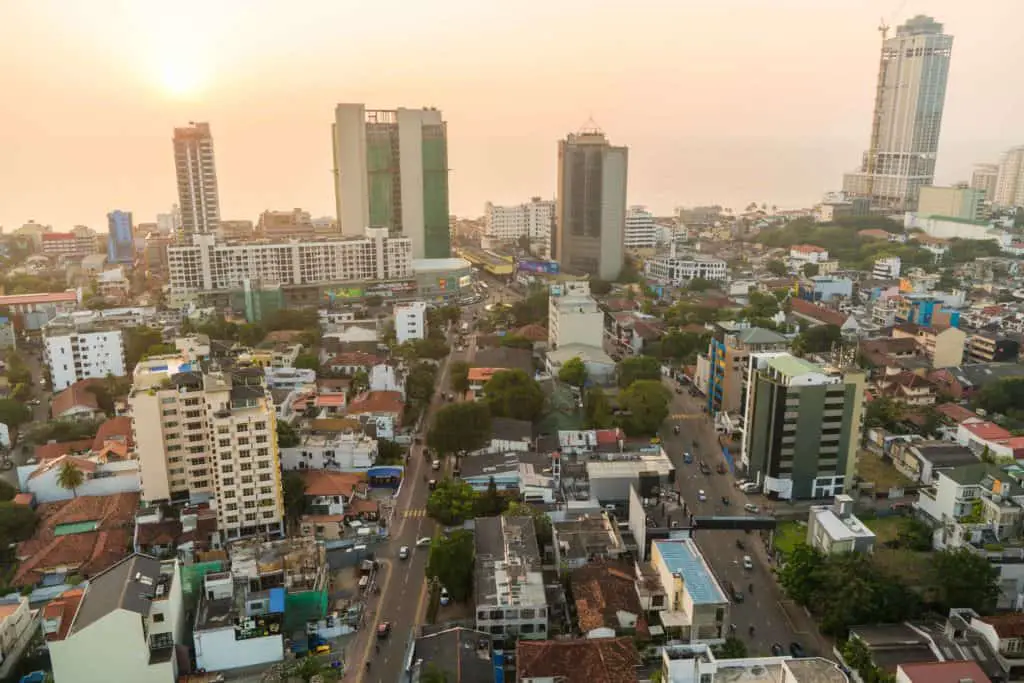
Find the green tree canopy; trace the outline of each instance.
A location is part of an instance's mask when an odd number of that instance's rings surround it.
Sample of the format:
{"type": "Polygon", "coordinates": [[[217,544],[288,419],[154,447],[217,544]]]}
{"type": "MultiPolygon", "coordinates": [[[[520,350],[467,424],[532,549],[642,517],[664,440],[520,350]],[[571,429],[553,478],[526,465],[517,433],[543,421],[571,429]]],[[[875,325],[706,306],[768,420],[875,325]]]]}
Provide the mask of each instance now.
{"type": "Polygon", "coordinates": [[[392,440],[388,439],[378,438],[377,443],[378,452],[376,460],[377,464],[397,464],[404,461],[406,453],[406,448],[402,445],[392,440]]]}
{"type": "Polygon", "coordinates": [[[661,374],[661,365],[657,358],[649,356],[632,356],[621,361],[617,366],[618,380],[619,386],[623,388],[628,387],[638,380],[660,380],[661,374]]]}
{"type": "Polygon", "coordinates": [[[984,386],[974,399],[974,406],[993,414],[1003,414],[1018,420],[1024,417],[1024,378],[1011,377],[992,382],[984,386]]]}
{"type": "Polygon", "coordinates": [[[549,302],[549,293],[547,288],[537,288],[530,292],[525,299],[517,301],[512,305],[511,316],[516,326],[520,327],[530,324],[538,324],[546,326],[547,322],[549,302]]]}
{"type": "Polygon", "coordinates": [[[612,284],[607,281],[599,279],[590,279],[590,290],[592,295],[597,296],[601,296],[609,294],[612,289],[612,284]]]}
{"type": "Polygon", "coordinates": [[[283,473],[282,481],[283,499],[286,516],[290,523],[295,524],[308,510],[307,499],[305,495],[306,487],[305,481],[300,472],[293,470],[288,470],[283,473]]]}
{"type": "Polygon", "coordinates": [[[449,367],[449,373],[451,386],[453,390],[461,394],[466,392],[469,388],[468,376],[470,368],[469,364],[464,361],[453,361],[449,367]]]}
{"type": "Polygon", "coordinates": [[[484,386],[484,400],[492,416],[532,421],[536,420],[543,410],[545,397],[540,385],[523,370],[504,370],[494,373],[491,378],[484,386]]]}
{"type": "Polygon", "coordinates": [[[453,600],[460,602],[466,601],[472,593],[475,555],[474,539],[470,532],[459,529],[448,536],[438,536],[432,541],[426,572],[428,577],[436,580],[447,589],[453,600]]]}
{"type": "Polygon", "coordinates": [[[315,371],[319,371],[320,367],[318,356],[315,351],[310,352],[306,352],[299,354],[294,363],[294,367],[298,369],[306,369],[315,371]]]}
{"type": "Polygon", "coordinates": [[[897,429],[898,424],[902,417],[902,409],[900,404],[888,397],[883,396],[874,398],[866,404],[865,413],[865,426],[869,428],[882,428],[888,431],[893,431],[897,429]]]}
{"type": "Polygon", "coordinates": [[[459,480],[446,479],[439,482],[428,498],[426,509],[428,515],[432,518],[445,525],[459,524],[473,517],[476,501],[478,496],[469,483],[459,480]]]}
{"type": "Polygon", "coordinates": [[[772,259],[765,264],[766,270],[772,275],[778,277],[784,277],[789,274],[789,269],[783,261],[776,259],[772,259]]]}
{"type": "Polygon", "coordinates": [[[501,337],[499,342],[501,347],[515,348],[529,350],[533,349],[533,342],[527,338],[519,335],[509,334],[501,337]]]}
{"type": "Polygon", "coordinates": [[[417,362],[410,367],[406,380],[406,392],[410,401],[424,404],[429,403],[434,394],[437,376],[437,368],[434,364],[425,362],[417,362]]]}
{"type": "Polygon", "coordinates": [[[724,643],[714,648],[716,657],[727,659],[747,658],[748,654],[746,644],[741,640],[735,636],[731,636],[726,639],[724,643]]]}
{"type": "Polygon", "coordinates": [[[820,271],[820,266],[816,263],[807,263],[802,266],[802,272],[804,276],[809,278],[814,277],[818,275],[820,271]]]}
{"type": "Polygon", "coordinates": [[[603,429],[612,427],[614,422],[611,405],[604,390],[599,386],[592,386],[585,391],[584,398],[585,427],[589,429],[603,429]]]}
{"type": "Polygon", "coordinates": [[[0,554],[8,552],[11,544],[29,539],[34,533],[38,519],[35,511],[26,505],[16,504],[10,501],[1,501],[0,506],[0,554]]]}
{"type": "Polygon", "coordinates": [[[68,459],[63,462],[57,474],[57,483],[61,488],[71,491],[76,498],[77,496],[77,490],[84,482],[84,474],[74,462],[68,459]]]}
{"type": "Polygon", "coordinates": [[[32,419],[32,414],[30,409],[24,403],[11,399],[0,399],[0,423],[6,424],[10,429],[15,429],[28,422],[32,419]]]}
{"type": "Polygon", "coordinates": [[[710,333],[703,333],[683,332],[674,329],[660,339],[660,357],[686,363],[690,362],[696,358],[697,354],[707,350],[710,339],[710,333]]]}
{"type": "Polygon", "coordinates": [[[276,421],[278,446],[280,448],[291,448],[299,445],[300,439],[297,432],[291,424],[283,420],[276,421]]]}
{"type": "Polygon", "coordinates": [[[430,448],[441,455],[453,454],[460,455],[483,448],[490,441],[491,431],[491,415],[487,405],[481,402],[459,402],[444,406],[435,414],[433,423],[427,434],[427,443],[430,448]]]}
{"type": "Polygon", "coordinates": [[[559,381],[577,387],[581,387],[586,383],[587,377],[587,369],[585,364],[581,358],[577,357],[573,357],[566,361],[559,370],[558,375],[559,381]]]}
{"type": "Polygon", "coordinates": [[[147,326],[135,326],[124,331],[125,363],[130,373],[137,363],[148,354],[151,349],[162,344],[163,340],[161,331],[147,326]]]}
{"type": "Polygon", "coordinates": [[[622,426],[630,436],[656,435],[669,413],[671,393],[659,380],[637,380],[619,393],[619,407],[627,413],[622,418],[622,426]]]}
{"type": "Polygon", "coordinates": [[[1000,591],[999,582],[999,569],[993,566],[984,556],[977,554],[966,548],[945,549],[934,554],[930,564],[931,574],[930,581],[935,591],[934,601],[945,610],[955,607],[968,607],[982,614],[991,613],[995,608],[1000,591]]]}
{"type": "Polygon", "coordinates": [[[830,351],[833,345],[842,340],[842,333],[838,326],[829,324],[809,327],[799,334],[793,342],[792,347],[794,353],[801,355],[813,353],[822,353],[830,351]]]}

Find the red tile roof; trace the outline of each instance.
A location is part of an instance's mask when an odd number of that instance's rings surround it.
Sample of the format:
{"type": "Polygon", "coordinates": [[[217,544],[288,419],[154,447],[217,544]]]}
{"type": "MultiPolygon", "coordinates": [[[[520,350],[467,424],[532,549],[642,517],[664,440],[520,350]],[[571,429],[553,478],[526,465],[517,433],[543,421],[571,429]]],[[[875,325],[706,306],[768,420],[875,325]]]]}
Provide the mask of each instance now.
{"type": "Polygon", "coordinates": [[[77,302],[77,294],[73,291],[65,291],[67,292],[21,294],[0,296],[0,307],[5,306],[35,304],[58,303],[72,303],[77,302]]]}
{"type": "Polygon", "coordinates": [[[966,680],[972,683],[991,683],[991,680],[976,661],[944,661],[938,662],[899,664],[898,669],[902,670],[906,680],[910,683],[961,683],[966,680]]]}
{"type": "Polygon", "coordinates": [[[85,592],[83,589],[72,589],[64,593],[59,597],[51,601],[44,606],[42,616],[44,621],[59,620],[58,630],[54,633],[48,633],[45,638],[47,642],[61,641],[66,638],[85,592]]]}
{"type": "Polygon", "coordinates": [[[98,402],[95,394],[87,389],[99,380],[88,379],[76,382],[54,396],[51,403],[51,413],[54,417],[58,417],[75,408],[83,408],[95,411],[99,410],[98,402]]]}
{"type": "Polygon", "coordinates": [[[798,245],[791,246],[791,251],[795,251],[799,253],[823,253],[827,251],[826,249],[819,247],[815,245],[805,244],[798,245]]]}
{"type": "Polygon", "coordinates": [[[981,617],[980,621],[993,627],[997,635],[1000,639],[1024,637],[1024,613],[1019,612],[1000,615],[981,617]]]}
{"type": "Polygon", "coordinates": [[[548,339],[548,330],[543,326],[536,324],[530,324],[520,328],[514,332],[514,335],[519,336],[534,342],[546,342],[548,339]]]}
{"type": "Polygon", "coordinates": [[[34,457],[39,463],[56,458],[69,453],[83,453],[89,451],[92,447],[94,439],[79,440],[64,442],[50,443],[38,446],[34,450],[34,457]]]}
{"type": "Polygon", "coordinates": [[[50,233],[45,233],[41,235],[41,241],[58,241],[73,240],[77,237],[72,233],[68,232],[52,232],[50,233]]]}
{"type": "Polygon", "coordinates": [[[93,451],[101,451],[107,442],[113,441],[126,444],[129,450],[134,446],[132,435],[132,427],[131,418],[126,416],[119,416],[105,421],[101,424],[93,441],[93,451]]]}
{"type": "Polygon", "coordinates": [[[793,313],[815,320],[824,324],[836,325],[841,327],[847,320],[848,316],[837,311],[813,303],[802,299],[791,299],[791,309],[793,313]]]}
{"type": "Polygon", "coordinates": [[[31,479],[41,475],[49,471],[63,467],[65,462],[70,462],[84,475],[94,473],[98,465],[91,460],[69,454],[66,454],[55,458],[47,460],[38,464],[35,470],[27,477],[31,479]]]}
{"type": "Polygon", "coordinates": [[[959,424],[969,419],[978,418],[977,414],[969,409],[959,405],[950,403],[945,403],[935,407],[939,413],[959,424]]]}
{"type": "Polygon", "coordinates": [[[375,391],[360,400],[352,402],[347,410],[347,414],[354,415],[369,413],[392,413],[400,416],[404,410],[405,404],[400,392],[394,391],[375,391]]]}
{"type": "Polygon", "coordinates": [[[18,505],[31,505],[34,500],[34,495],[30,493],[17,493],[12,500],[12,503],[18,505]]]}
{"type": "Polygon", "coordinates": [[[648,633],[636,587],[635,574],[631,566],[624,562],[591,563],[573,571],[570,577],[572,592],[577,610],[577,619],[580,630],[585,633],[601,628],[619,629],[617,615],[621,612],[633,614],[638,618],[636,628],[639,635],[648,633]]]}
{"type": "Polygon", "coordinates": [[[383,359],[376,355],[360,351],[351,351],[338,354],[329,360],[326,366],[349,366],[370,367],[382,363],[383,359]]]}
{"type": "Polygon", "coordinates": [[[517,681],[538,678],[558,679],[562,683],[632,683],[637,680],[637,669],[641,662],[632,638],[615,638],[585,639],[559,641],[537,641],[519,640],[516,644],[517,681]]]}
{"type": "Polygon", "coordinates": [[[624,434],[617,428],[613,429],[602,429],[596,430],[596,437],[598,445],[605,445],[616,444],[620,439],[624,438],[624,434]]]}
{"type": "Polygon", "coordinates": [[[961,426],[979,439],[986,441],[1000,441],[1012,438],[1012,434],[1002,427],[991,422],[977,420],[979,421],[961,423],[961,426]]]}
{"type": "Polygon", "coordinates": [[[326,496],[343,495],[347,497],[357,491],[364,490],[368,485],[367,477],[362,474],[321,470],[302,470],[301,475],[306,485],[305,492],[306,496],[326,496]]]}

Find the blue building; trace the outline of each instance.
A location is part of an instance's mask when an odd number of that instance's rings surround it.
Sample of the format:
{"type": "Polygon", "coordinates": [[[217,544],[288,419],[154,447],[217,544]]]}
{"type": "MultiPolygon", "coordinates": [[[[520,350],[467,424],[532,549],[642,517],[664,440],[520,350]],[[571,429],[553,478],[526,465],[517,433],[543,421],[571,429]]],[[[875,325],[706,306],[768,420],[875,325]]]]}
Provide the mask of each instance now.
{"type": "Polygon", "coordinates": [[[837,297],[842,297],[848,299],[852,297],[853,289],[853,283],[851,279],[843,277],[823,276],[816,276],[799,283],[799,295],[801,299],[816,302],[827,302],[837,297]]]}
{"type": "Polygon", "coordinates": [[[132,230],[133,222],[131,212],[116,210],[108,213],[108,250],[107,255],[109,263],[130,264],[134,262],[135,252],[132,230]]]}

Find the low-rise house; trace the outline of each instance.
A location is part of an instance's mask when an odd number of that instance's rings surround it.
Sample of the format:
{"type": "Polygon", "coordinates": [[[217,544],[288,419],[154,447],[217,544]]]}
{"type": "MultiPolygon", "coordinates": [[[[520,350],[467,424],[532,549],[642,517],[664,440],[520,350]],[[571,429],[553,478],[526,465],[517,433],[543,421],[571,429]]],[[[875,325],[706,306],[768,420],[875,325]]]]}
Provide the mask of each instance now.
{"type": "Polygon", "coordinates": [[[968,681],[972,683],[991,683],[991,679],[975,661],[950,661],[901,664],[897,666],[895,683],[964,683],[968,681]]]}
{"type": "Polygon", "coordinates": [[[916,340],[922,351],[929,360],[934,368],[956,367],[961,365],[963,361],[966,341],[966,333],[954,326],[924,326],[909,323],[895,326],[892,331],[892,337],[897,338],[912,338],[916,340]]]}
{"type": "Polygon", "coordinates": [[[493,453],[479,454],[464,458],[460,462],[459,478],[480,493],[487,491],[493,481],[498,491],[516,492],[524,501],[531,503],[553,503],[555,499],[558,461],[549,454],[518,451],[503,453],[493,453]]]}
{"type": "Polygon", "coordinates": [[[216,672],[267,664],[282,660],[284,656],[284,618],[286,591],[282,586],[266,590],[250,591],[248,585],[235,582],[231,572],[206,573],[203,580],[203,591],[197,608],[193,632],[196,666],[200,671],[216,672]]]}
{"type": "Polygon", "coordinates": [[[100,409],[96,394],[88,389],[92,386],[98,384],[101,380],[88,379],[75,382],[67,388],[53,396],[50,406],[52,419],[63,419],[88,420],[100,418],[104,412],[100,409]]]}
{"type": "Polygon", "coordinates": [[[383,362],[385,360],[375,353],[359,351],[348,351],[337,354],[326,361],[323,365],[324,369],[331,372],[349,376],[353,376],[361,370],[368,373],[371,368],[383,362]]]}
{"type": "Polygon", "coordinates": [[[594,563],[574,569],[570,575],[570,587],[575,600],[578,628],[586,638],[611,638],[624,635],[646,638],[650,635],[636,587],[635,569],[630,562],[607,561],[594,563]]]}
{"type": "Polygon", "coordinates": [[[651,546],[651,564],[668,596],[667,609],[659,613],[666,634],[685,643],[701,642],[713,644],[724,642],[729,624],[730,600],[721,587],[694,541],[690,538],[677,540],[653,542],[651,546]]]}
{"type": "Polygon", "coordinates": [[[66,638],[84,594],[84,588],[76,588],[67,591],[45,605],[40,616],[40,624],[45,644],[66,638]]]}
{"type": "Polygon", "coordinates": [[[969,632],[980,636],[987,652],[993,656],[1003,677],[1007,680],[1019,680],[1024,674],[1024,613],[1017,612],[981,617],[971,609],[953,610],[949,622],[964,627],[969,632]]]}
{"type": "Polygon", "coordinates": [[[854,500],[849,495],[841,494],[836,496],[833,505],[812,506],[809,513],[807,541],[808,545],[826,554],[854,552],[868,553],[873,551],[875,542],[875,533],[853,514],[854,500]]]}
{"type": "Polygon", "coordinates": [[[495,348],[485,348],[479,349],[473,358],[471,365],[476,368],[491,368],[497,370],[521,370],[533,377],[533,355],[531,350],[500,346],[495,348]]]}
{"type": "MultiPolygon", "coordinates": [[[[324,470],[340,472],[364,472],[375,464],[378,453],[378,441],[356,431],[314,431],[300,435],[300,445],[280,448],[280,462],[283,470],[324,470]]],[[[317,420],[317,425],[334,420],[317,420]]],[[[354,425],[359,425],[359,421],[354,421],[354,425]]]]}
{"type": "Polygon", "coordinates": [[[939,470],[932,486],[919,489],[915,506],[935,528],[933,543],[935,548],[972,546],[979,547],[990,546],[1018,536],[1021,530],[1022,509],[1015,499],[1022,494],[1021,487],[1007,471],[993,463],[979,463],[939,470]]]}
{"type": "Polygon", "coordinates": [[[880,395],[890,398],[895,401],[911,406],[931,406],[937,401],[937,391],[934,385],[921,375],[910,371],[899,371],[894,373],[887,373],[877,381],[876,385],[880,395]]]}
{"type": "Polygon", "coordinates": [[[693,644],[685,645],[673,644],[661,648],[661,680],[665,683],[717,683],[721,681],[727,683],[849,683],[851,679],[836,663],[828,659],[811,657],[793,658],[787,656],[769,657],[721,658],[706,644],[693,644]]]}
{"type": "Polygon", "coordinates": [[[889,451],[893,463],[897,470],[912,481],[928,486],[934,483],[936,471],[977,463],[979,458],[968,448],[946,441],[930,441],[916,440],[914,441],[901,441],[894,444],[889,451]]]}
{"type": "Polygon", "coordinates": [[[316,370],[290,367],[264,367],[266,386],[272,390],[281,389],[291,391],[299,389],[307,389],[312,390],[316,384],[317,376],[316,370]]]}
{"type": "Polygon", "coordinates": [[[496,516],[476,519],[474,536],[476,554],[475,591],[476,628],[492,634],[495,640],[510,644],[517,639],[545,639],[548,633],[548,608],[534,523],[531,517],[496,516]]]}
{"type": "Polygon", "coordinates": [[[369,483],[365,474],[345,473],[320,470],[303,470],[301,474],[304,482],[307,512],[299,522],[303,534],[326,540],[336,540],[344,537],[346,525],[356,521],[376,521],[378,517],[378,503],[369,498],[369,483]]]}
{"type": "MultiPolygon", "coordinates": [[[[68,616],[67,610],[60,615],[60,624],[52,634],[58,636],[48,642],[55,683],[105,683],[109,681],[132,681],[162,683],[176,683],[179,673],[178,649],[184,647],[185,612],[180,568],[176,561],[163,563],[152,557],[134,553],[92,578],[85,589],[66,629],[63,622],[68,616]]],[[[44,613],[44,631],[48,627],[44,613]]]]}
{"type": "Polygon", "coordinates": [[[4,663],[6,668],[10,667],[13,662],[12,657],[17,656],[22,643],[36,623],[29,605],[28,597],[21,596],[14,600],[0,603],[0,662],[4,663]]]}
{"type": "Polygon", "coordinates": [[[828,307],[800,299],[790,299],[791,314],[797,321],[811,326],[832,325],[839,327],[843,335],[855,335],[859,333],[861,328],[859,324],[853,316],[828,307]]]}
{"type": "Polygon", "coordinates": [[[140,469],[138,460],[109,459],[98,454],[91,454],[84,456],[64,455],[33,465],[18,467],[19,483],[21,490],[32,494],[37,502],[42,504],[69,500],[78,496],[106,496],[121,493],[138,493],[141,489],[140,469]],[[73,489],[65,488],[61,484],[62,469],[72,467],[82,475],[82,484],[73,489]]]}
{"type": "Polygon", "coordinates": [[[956,442],[980,456],[987,451],[991,457],[1005,460],[1024,458],[1024,437],[1015,437],[1011,432],[1000,426],[980,418],[972,418],[959,424],[956,433],[956,442]]]}
{"type": "Polygon", "coordinates": [[[592,383],[604,386],[608,386],[614,383],[616,363],[601,347],[581,344],[569,344],[547,351],[545,355],[546,372],[555,378],[564,364],[570,360],[577,358],[581,360],[586,368],[588,379],[592,383]]]}
{"type": "Polygon", "coordinates": [[[556,565],[559,573],[572,572],[585,566],[590,562],[617,559],[626,554],[626,548],[617,526],[605,512],[594,515],[585,515],[572,520],[557,521],[552,524],[552,531],[556,565]]]}
{"type": "Polygon", "coordinates": [[[218,531],[216,511],[205,505],[187,506],[180,510],[177,518],[165,517],[160,507],[147,508],[136,516],[134,543],[135,551],[161,558],[177,557],[190,564],[198,554],[221,548],[221,540],[218,531]]]}
{"type": "Polygon", "coordinates": [[[490,442],[482,449],[473,453],[496,453],[527,452],[533,449],[533,426],[531,422],[524,420],[519,420],[498,417],[491,420],[491,435],[490,442]]]}
{"type": "Polygon", "coordinates": [[[555,680],[564,683],[632,683],[637,681],[641,658],[631,637],[565,640],[518,641],[515,648],[517,683],[548,683],[555,680]]]}
{"type": "Polygon", "coordinates": [[[404,412],[405,404],[402,394],[396,391],[374,391],[351,401],[348,405],[346,415],[351,418],[360,418],[364,416],[374,419],[377,425],[376,434],[378,438],[393,439],[396,431],[401,424],[401,418],[404,412]]]}

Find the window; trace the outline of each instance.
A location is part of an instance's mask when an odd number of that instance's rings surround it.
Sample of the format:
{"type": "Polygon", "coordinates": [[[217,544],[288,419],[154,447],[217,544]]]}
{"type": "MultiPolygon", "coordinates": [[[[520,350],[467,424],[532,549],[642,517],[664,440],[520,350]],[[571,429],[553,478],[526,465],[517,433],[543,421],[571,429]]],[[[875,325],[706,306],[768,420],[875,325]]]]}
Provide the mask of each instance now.
{"type": "Polygon", "coordinates": [[[533,633],[535,629],[535,624],[522,624],[520,627],[520,632],[525,634],[529,633],[533,633]]]}
{"type": "Polygon", "coordinates": [[[236,430],[239,433],[243,433],[248,431],[248,424],[243,423],[237,425],[236,430]]]}
{"type": "Polygon", "coordinates": [[[156,623],[160,623],[164,622],[164,614],[159,612],[153,614],[153,622],[156,623]]]}

